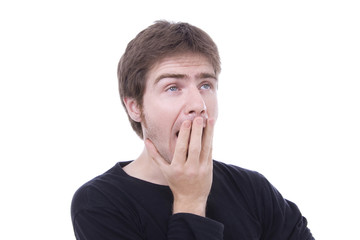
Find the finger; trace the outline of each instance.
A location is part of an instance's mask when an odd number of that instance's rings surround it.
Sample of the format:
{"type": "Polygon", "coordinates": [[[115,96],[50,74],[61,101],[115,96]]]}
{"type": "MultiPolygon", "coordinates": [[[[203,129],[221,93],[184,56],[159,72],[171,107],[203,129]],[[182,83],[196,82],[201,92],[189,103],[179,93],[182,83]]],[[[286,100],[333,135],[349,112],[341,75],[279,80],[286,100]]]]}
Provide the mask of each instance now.
{"type": "Polygon", "coordinates": [[[156,163],[160,168],[161,169],[163,169],[169,165],[169,163],[165,160],[163,158],[158,151],[155,146],[150,139],[146,139],[145,142],[145,146],[147,150],[147,151],[150,156],[156,163]]]}
{"type": "Polygon", "coordinates": [[[201,150],[200,161],[211,161],[212,159],[212,146],[214,129],[215,123],[215,119],[211,118],[207,120],[207,124],[204,130],[202,147],[201,150]]]}
{"type": "Polygon", "coordinates": [[[189,144],[189,148],[188,159],[187,161],[192,162],[199,162],[200,154],[201,151],[202,137],[204,123],[204,119],[201,117],[199,117],[194,119],[191,131],[191,136],[189,144]]]}
{"type": "Polygon", "coordinates": [[[172,162],[172,164],[182,164],[186,162],[186,157],[187,157],[189,141],[191,129],[191,121],[187,120],[182,123],[176,144],[176,145],[172,162]]]}

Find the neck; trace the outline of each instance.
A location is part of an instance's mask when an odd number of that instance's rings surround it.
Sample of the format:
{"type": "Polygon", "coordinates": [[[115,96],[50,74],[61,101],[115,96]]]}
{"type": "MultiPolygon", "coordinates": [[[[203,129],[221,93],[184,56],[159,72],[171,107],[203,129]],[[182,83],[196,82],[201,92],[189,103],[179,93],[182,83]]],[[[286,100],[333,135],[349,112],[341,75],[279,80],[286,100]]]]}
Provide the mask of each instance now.
{"type": "Polygon", "coordinates": [[[168,185],[168,184],[156,162],[152,159],[148,153],[147,152],[145,147],[143,151],[138,158],[131,163],[124,167],[123,170],[129,175],[136,178],[149,182],[156,184],[163,185],[168,185]]]}

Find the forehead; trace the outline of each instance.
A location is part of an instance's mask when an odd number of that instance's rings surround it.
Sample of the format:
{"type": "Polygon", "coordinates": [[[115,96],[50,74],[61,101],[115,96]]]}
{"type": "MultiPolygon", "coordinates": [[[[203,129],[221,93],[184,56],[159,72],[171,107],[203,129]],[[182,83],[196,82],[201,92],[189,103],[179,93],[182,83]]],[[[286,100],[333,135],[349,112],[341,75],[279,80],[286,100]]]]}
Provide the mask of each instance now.
{"type": "Polygon", "coordinates": [[[165,57],[155,62],[148,72],[147,77],[148,82],[154,82],[160,75],[167,74],[185,74],[190,76],[195,75],[202,73],[210,74],[215,76],[215,72],[213,67],[209,60],[204,55],[192,53],[182,53],[184,54],[179,54],[165,57]]]}

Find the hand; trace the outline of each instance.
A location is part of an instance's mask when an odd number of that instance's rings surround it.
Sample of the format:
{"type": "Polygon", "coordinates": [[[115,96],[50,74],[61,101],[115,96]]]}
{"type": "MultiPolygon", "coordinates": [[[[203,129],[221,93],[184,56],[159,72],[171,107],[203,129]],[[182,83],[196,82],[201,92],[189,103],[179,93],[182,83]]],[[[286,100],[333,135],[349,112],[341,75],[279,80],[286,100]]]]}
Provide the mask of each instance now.
{"type": "Polygon", "coordinates": [[[182,123],[177,141],[173,158],[170,164],[163,159],[152,142],[148,138],[145,143],[148,153],[157,164],[161,170],[164,176],[167,180],[174,197],[173,213],[185,212],[205,216],[205,211],[207,199],[211,188],[213,175],[212,148],[212,142],[215,119],[208,119],[205,129],[204,127],[203,118],[199,117],[194,119],[193,123],[188,120],[182,123]]]}

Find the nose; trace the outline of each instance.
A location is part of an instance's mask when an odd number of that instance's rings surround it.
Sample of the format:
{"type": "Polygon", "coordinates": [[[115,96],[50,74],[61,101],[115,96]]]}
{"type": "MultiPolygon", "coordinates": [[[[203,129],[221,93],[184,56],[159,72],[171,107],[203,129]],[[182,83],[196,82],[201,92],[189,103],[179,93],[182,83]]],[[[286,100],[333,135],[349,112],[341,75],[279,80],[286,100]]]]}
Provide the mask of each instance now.
{"type": "Polygon", "coordinates": [[[185,113],[188,115],[192,118],[199,117],[197,116],[207,117],[206,114],[206,105],[202,95],[201,94],[197,88],[195,88],[190,91],[189,92],[186,97],[187,98],[186,101],[185,113]]]}

